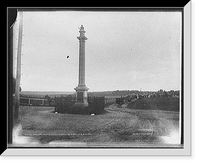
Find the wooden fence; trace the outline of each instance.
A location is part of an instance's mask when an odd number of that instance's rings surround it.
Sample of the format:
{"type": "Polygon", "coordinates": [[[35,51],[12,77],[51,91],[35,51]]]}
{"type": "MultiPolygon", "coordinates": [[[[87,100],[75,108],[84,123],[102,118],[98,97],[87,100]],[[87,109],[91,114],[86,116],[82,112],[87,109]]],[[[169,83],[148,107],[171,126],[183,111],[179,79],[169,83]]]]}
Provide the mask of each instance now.
{"type": "Polygon", "coordinates": [[[20,105],[25,106],[50,106],[49,101],[47,99],[43,99],[33,98],[20,97],[20,105]]]}

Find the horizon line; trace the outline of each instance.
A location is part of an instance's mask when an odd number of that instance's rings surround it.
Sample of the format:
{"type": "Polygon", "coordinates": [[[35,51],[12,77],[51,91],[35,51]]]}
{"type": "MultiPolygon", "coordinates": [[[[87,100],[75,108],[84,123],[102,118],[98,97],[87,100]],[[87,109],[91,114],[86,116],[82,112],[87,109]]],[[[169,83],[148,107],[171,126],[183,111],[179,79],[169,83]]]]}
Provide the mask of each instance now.
{"type": "MultiPolygon", "coordinates": [[[[160,90],[167,91],[171,91],[171,90],[175,91],[179,91],[181,90],[173,89],[167,90],[163,89],[155,90],[141,90],[131,89],[133,90],[125,89],[119,89],[121,90],[116,89],[114,90],[104,90],[92,91],[88,91],[88,93],[91,92],[105,92],[120,91],[137,91],[146,92],[147,91],[156,92],[160,90]]],[[[57,90],[59,91],[51,90],[53,91],[48,90],[50,91],[47,91],[43,90],[45,91],[41,90],[23,90],[20,92],[66,92],[70,93],[68,92],[72,93],[76,93],[76,91],[65,91],[63,90],[64,91],[57,90]]]]}

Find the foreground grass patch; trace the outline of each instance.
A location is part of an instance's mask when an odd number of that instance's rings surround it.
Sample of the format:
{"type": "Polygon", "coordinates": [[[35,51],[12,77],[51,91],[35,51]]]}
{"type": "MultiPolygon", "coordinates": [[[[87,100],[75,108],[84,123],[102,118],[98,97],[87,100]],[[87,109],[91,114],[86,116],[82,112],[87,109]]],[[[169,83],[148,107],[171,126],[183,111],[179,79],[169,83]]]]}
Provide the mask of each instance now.
{"type": "Polygon", "coordinates": [[[111,110],[112,109],[107,109],[108,113],[104,114],[91,116],[92,115],[83,115],[51,113],[54,111],[54,108],[46,107],[37,107],[21,106],[20,109],[20,122],[22,126],[23,130],[22,132],[24,136],[31,136],[36,138],[42,143],[48,143],[54,141],[81,142],[86,142],[88,143],[93,142],[104,143],[113,142],[117,143],[120,142],[143,143],[160,143],[158,136],[164,136],[168,134],[172,129],[177,128],[178,130],[178,113],[173,112],[171,113],[162,111],[158,111],[134,110],[126,108],[119,108],[115,107],[111,110]]]}

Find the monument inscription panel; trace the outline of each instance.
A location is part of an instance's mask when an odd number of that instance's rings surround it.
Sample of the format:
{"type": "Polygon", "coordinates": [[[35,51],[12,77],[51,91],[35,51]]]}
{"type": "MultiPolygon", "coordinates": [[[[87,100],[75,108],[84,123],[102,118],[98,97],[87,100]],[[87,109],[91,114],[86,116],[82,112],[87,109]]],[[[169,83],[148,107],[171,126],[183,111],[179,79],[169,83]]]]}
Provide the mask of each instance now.
{"type": "Polygon", "coordinates": [[[83,92],[77,92],[77,102],[83,102],[83,92]]]}

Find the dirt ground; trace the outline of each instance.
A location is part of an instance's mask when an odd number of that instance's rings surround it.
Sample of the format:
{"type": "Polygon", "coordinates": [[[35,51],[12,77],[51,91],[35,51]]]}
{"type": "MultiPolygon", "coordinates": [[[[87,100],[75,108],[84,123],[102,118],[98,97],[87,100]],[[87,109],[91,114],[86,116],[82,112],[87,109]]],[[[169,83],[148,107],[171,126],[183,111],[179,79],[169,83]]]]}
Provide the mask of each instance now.
{"type": "Polygon", "coordinates": [[[21,128],[15,139],[15,145],[30,146],[42,146],[47,147],[51,146],[62,147],[128,147],[134,147],[149,146],[153,147],[174,146],[180,146],[179,116],[179,112],[173,112],[157,110],[136,110],[123,107],[120,108],[113,104],[106,108],[107,113],[100,115],[85,115],[63,114],[53,113],[54,109],[53,107],[42,107],[20,106],[20,122],[21,128]]]}

